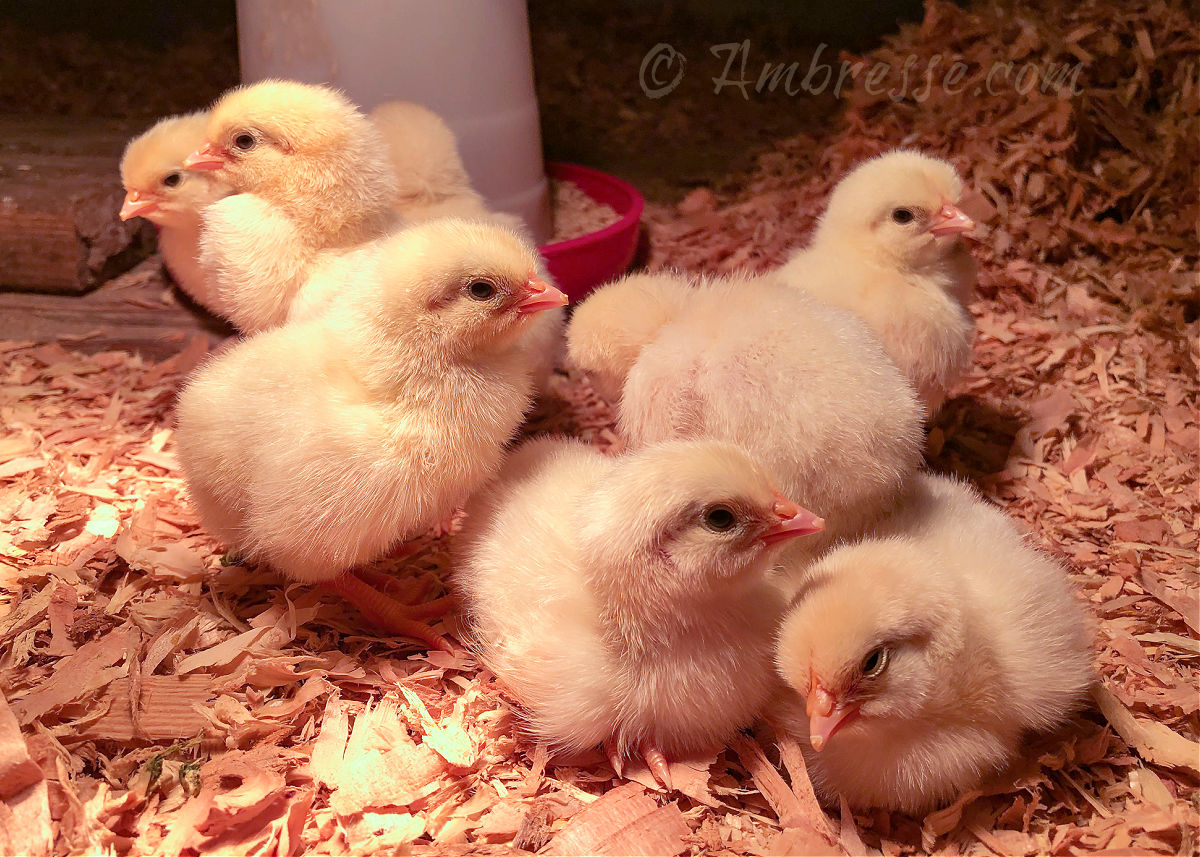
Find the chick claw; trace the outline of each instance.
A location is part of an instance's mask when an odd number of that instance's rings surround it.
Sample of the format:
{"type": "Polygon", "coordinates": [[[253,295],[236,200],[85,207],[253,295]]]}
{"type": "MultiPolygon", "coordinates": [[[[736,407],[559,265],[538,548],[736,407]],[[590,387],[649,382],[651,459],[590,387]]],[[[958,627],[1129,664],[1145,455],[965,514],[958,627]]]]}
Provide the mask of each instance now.
{"type": "Polygon", "coordinates": [[[669,766],[664,754],[655,744],[648,740],[643,740],[639,746],[639,751],[643,757],[650,771],[657,781],[668,790],[673,790],[669,766]]]}
{"type": "Polygon", "coordinates": [[[610,764],[614,772],[619,779],[624,777],[624,763],[620,752],[617,746],[615,739],[611,738],[604,742],[604,750],[610,764]]]}
{"type": "MultiPolygon", "coordinates": [[[[390,633],[419,640],[427,644],[430,648],[450,652],[451,648],[445,639],[424,622],[416,621],[420,618],[431,615],[428,605],[410,606],[393,599],[361,580],[354,573],[347,573],[324,585],[336,592],[360,611],[369,622],[390,633]]],[[[441,609],[441,605],[435,605],[435,611],[441,609]]]]}

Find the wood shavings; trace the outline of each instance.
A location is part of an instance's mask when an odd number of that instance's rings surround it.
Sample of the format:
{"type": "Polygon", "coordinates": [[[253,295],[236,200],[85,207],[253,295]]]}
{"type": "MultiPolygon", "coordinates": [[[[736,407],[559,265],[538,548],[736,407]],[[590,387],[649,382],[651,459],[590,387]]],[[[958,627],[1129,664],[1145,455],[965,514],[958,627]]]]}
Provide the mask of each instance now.
{"type": "Polygon", "coordinates": [[[569,181],[550,179],[554,231],[549,243],[566,241],[599,231],[617,222],[621,216],[611,206],[594,200],[574,183],[569,181]]]}
{"type": "MultiPolygon", "coordinates": [[[[463,650],[425,654],[368,633],[352,610],[262,570],[228,564],[187,503],[173,452],[171,405],[187,371],[207,356],[207,338],[175,341],[176,354],[158,363],[117,350],[82,355],[58,343],[0,342],[0,685],[0,837],[4,853],[509,853],[512,847],[556,853],[914,853],[1188,853],[1196,845],[1197,631],[1197,327],[1194,163],[1197,36],[1181,11],[1157,0],[1136,0],[1130,7],[927,4],[925,19],[865,58],[904,67],[903,58],[961,57],[975,76],[998,62],[1084,62],[1080,95],[933,89],[924,102],[851,89],[842,121],[822,132],[779,141],[741,190],[697,188],[677,207],[649,206],[649,265],[716,272],[770,268],[807,237],[836,178],[864,157],[903,143],[950,157],[975,193],[971,212],[988,221],[974,250],[981,269],[975,366],[931,431],[930,464],[972,479],[1062,560],[1096,615],[1102,702],[1062,735],[1039,737],[1014,770],[925,819],[842,808],[824,828],[796,747],[741,739],[734,752],[672,765],[678,792],[665,796],[651,780],[616,785],[601,752],[576,760],[556,759],[527,741],[498,683],[463,650]]],[[[565,373],[526,431],[569,434],[616,452],[613,411],[582,380],[565,373]]],[[[449,564],[444,539],[427,538],[408,561],[379,565],[402,586],[439,593],[449,564]]]]}

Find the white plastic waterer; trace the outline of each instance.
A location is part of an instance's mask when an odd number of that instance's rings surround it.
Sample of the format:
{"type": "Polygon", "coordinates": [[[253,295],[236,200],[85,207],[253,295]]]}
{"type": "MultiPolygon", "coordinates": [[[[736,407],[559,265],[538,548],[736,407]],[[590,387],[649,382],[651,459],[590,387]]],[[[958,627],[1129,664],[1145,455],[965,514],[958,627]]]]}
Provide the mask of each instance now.
{"type": "Polygon", "coordinates": [[[548,185],[544,172],[536,96],[534,91],[527,12],[522,0],[236,0],[242,81],[279,77],[337,86],[366,111],[385,101],[398,99],[421,103],[441,115],[457,135],[462,158],[474,184],[493,209],[517,214],[525,220],[539,244],[551,235],[548,185]]]}

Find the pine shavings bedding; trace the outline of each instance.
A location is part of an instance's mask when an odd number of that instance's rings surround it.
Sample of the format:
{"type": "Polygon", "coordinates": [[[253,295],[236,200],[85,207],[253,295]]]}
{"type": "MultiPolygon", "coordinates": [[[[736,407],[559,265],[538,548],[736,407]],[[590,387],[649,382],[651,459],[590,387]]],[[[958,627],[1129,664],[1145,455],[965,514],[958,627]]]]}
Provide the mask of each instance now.
{"type": "MultiPolygon", "coordinates": [[[[227,564],[187,503],[172,443],[172,406],[181,381],[209,350],[199,338],[164,363],[120,352],[76,354],[56,344],[0,344],[0,853],[236,854],[371,853],[503,854],[515,849],[553,854],[1196,853],[1200,631],[1197,570],[1197,402],[1196,189],[1197,41],[1187,17],[1163,3],[1143,0],[1119,10],[1087,3],[1046,13],[1020,3],[962,9],[939,2],[872,56],[902,68],[904,57],[959,56],[976,72],[999,61],[1082,60],[1081,96],[1011,92],[982,97],[936,91],[923,103],[852,91],[842,124],[824,136],[781,141],[741,192],[722,200],[701,188],[677,206],[650,209],[650,266],[716,271],[770,268],[809,232],[833,181],[858,159],[903,143],[950,156],[979,193],[973,213],[992,212],[976,248],[981,270],[976,365],[929,434],[930,465],[970,477],[1064,562],[1095,616],[1100,684],[1092,707],[1061,735],[1039,738],[1016,769],[921,820],[886,812],[820,811],[796,746],[760,730],[718,755],[673,764],[677,795],[663,795],[643,768],[616,783],[601,753],[556,760],[519,736],[510,699],[466,651],[428,653],[365,631],[352,609],[262,570],[227,564]]],[[[527,430],[573,434],[603,447],[619,446],[610,409],[579,379],[565,373],[527,430]]],[[[393,572],[402,595],[423,600],[443,593],[447,546],[431,537],[393,572]]]]}

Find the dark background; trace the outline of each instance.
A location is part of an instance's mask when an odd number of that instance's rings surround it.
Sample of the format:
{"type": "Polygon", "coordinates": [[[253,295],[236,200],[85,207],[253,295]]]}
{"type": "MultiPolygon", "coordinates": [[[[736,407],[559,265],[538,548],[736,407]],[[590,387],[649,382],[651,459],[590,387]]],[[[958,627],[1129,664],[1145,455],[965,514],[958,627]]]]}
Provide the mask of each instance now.
{"type": "MultiPolygon", "coordinates": [[[[534,60],[546,156],[612,171],[637,183],[650,198],[670,202],[701,183],[719,189],[737,184],[771,142],[817,126],[830,118],[837,105],[832,97],[762,93],[745,100],[735,89],[714,94],[711,76],[720,72],[724,62],[708,52],[711,45],[751,40],[750,76],[765,62],[809,64],[815,46],[825,44],[824,60],[834,61],[840,51],[867,51],[904,21],[920,20],[920,0],[843,0],[813,4],[782,0],[654,2],[650,0],[532,0],[529,5],[534,60]],[[641,58],[657,42],[667,42],[688,57],[688,73],[678,90],[659,100],[648,100],[637,83],[641,58]]],[[[0,113],[146,120],[201,107],[238,81],[235,3],[231,0],[153,2],[10,0],[0,6],[0,113]]]]}

